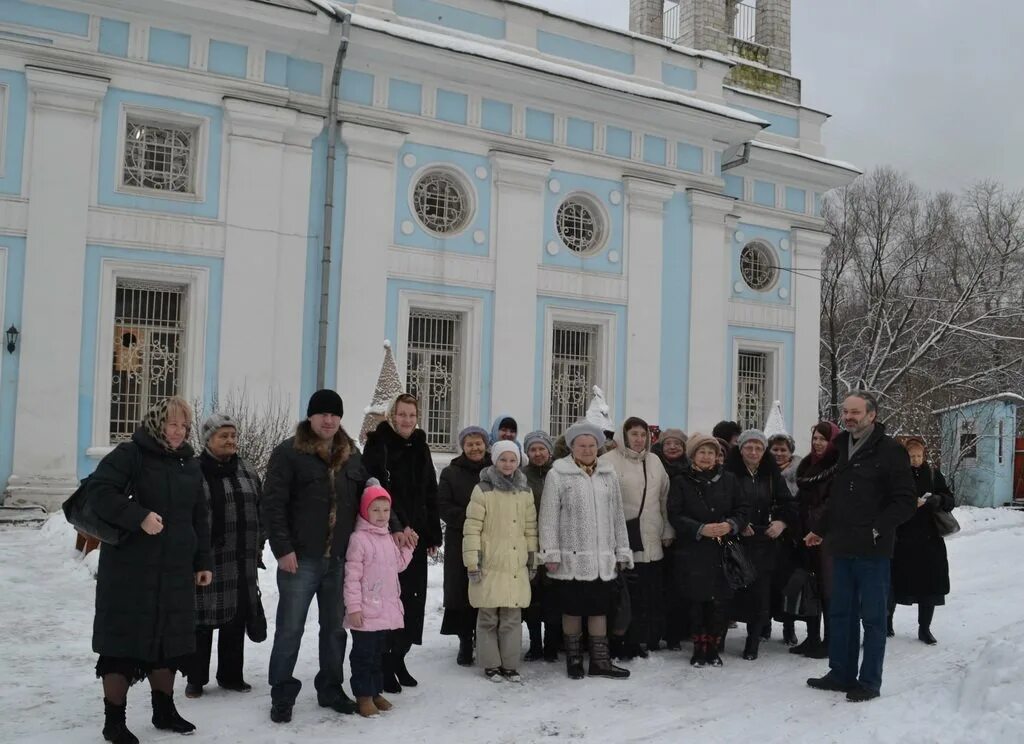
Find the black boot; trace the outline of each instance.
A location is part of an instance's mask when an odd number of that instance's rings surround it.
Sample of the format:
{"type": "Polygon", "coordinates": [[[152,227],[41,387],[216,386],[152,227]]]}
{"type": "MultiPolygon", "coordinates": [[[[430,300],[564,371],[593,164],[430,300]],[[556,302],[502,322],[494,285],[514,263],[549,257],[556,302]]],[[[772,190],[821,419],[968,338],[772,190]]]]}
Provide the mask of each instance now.
{"type": "Polygon", "coordinates": [[[474,652],[473,633],[459,635],[459,648],[457,656],[457,664],[460,666],[473,666],[474,652]]]}
{"type": "Polygon", "coordinates": [[[761,640],[767,641],[771,639],[772,629],[772,625],[770,621],[762,626],[760,632],[760,636],[761,640]]]}
{"type": "Polygon", "coordinates": [[[925,626],[920,626],[918,636],[920,641],[928,645],[937,645],[937,640],[932,634],[929,627],[925,626]]]}
{"type": "Polygon", "coordinates": [[[405,663],[405,653],[395,657],[395,675],[399,684],[404,687],[416,687],[418,682],[409,672],[405,663]]]}
{"type": "Polygon", "coordinates": [[[540,620],[527,621],[530,642],[529,647],[524,657],[524,661],[536,661],[541,660],[544,656],[541,627],[540,620]]]}
{"type": "Polygon", "coordinates": [[[706,640],[706,664],[709,666],[720,667],[724,665],[720,655],[720,651],[724,646],[724,636],[710,636],[705,636],[706,640]]]}
{"type": "Polygon", "coordinates": [[[796,646],[798,642],[795,628],[795,624],[793,620],[784,621],[783,642],[788,646],[796,646]]]}
{"type": "Polygon", "coordinates": [[[582,634],[572,634],[564,633],[563,638],[565,647],[567,676],[571,679],[583,679],[585,675],[584,673],[582,652],[581,647],[581,640],[582,634]]]}
{"type": "Polygon", "coordinates": [[[395,656],[393,651],[387,650],[383,656],[382,665],[383,691],[392,694],[398,694],[402,692],[402,686],[398,681],[395,672],[395,656]]]}
{"type": "Polygon", "coordinates": [[[607,636],[597,636],[591,635],[589,639],[590,659],[588,675],[606,677],[616,679],[627,679],[630,675],[630,671],[616,666],[610,661],[607,636]]]}
{"type": "Polygon", "coordinates": [[[551,626],[547,626],[543,646],[543,657],[546,662],[557,662],[560,640],[560,633],[556,632],[551,626]]]}
{"type": "Polygon", "coordinates": [[[126,727],[126,703],[118,706],[104,699],[105,721],[102,733],[105,740],[117,744],[139,744],[139,739],[126,727]]]}
{"type": "Polygon", "coordinates": [[[690,662],[691,666],[698,667],[702,667],[706,666],[707,644],[706,640],[708,636],[702,635],[695,635],[692,637],[693,645],[693,651],[690,662]]]}
{"type": "Polygon", "coordinates": [[[171,731],[183,734],[190,734],[196,730],[195,725],[181,717],[178,713],[174,704],[173,695],[154,690],[151,695],[153,710],[152,723],[158,729],[171,731]]]}
{"type": "Polygon", "coordinates": [[[893,623],[893,615],[889,614],[887,621],[887,637],[891,638],[895,637],[895,633],[893,623]]]}
{"type": "Polygon", "coordinates": [[[758,658],[759,644],[761,640],[761,636],[755,634],[747,636],[743,653],[743,659],[748,660],[755,660],[758,658]]]}

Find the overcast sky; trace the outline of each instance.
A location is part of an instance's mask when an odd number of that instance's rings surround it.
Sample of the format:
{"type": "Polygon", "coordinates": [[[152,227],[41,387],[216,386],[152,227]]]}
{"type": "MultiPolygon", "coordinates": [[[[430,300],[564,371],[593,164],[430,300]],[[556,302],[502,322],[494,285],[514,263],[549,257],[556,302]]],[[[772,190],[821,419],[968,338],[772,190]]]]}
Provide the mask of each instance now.
{"type": "MultiPolygon", "coordinates": [[[[803,81],[803,104],[832,113],[823,133],[830,155],[867,168],[890,163],[928,190],[957,190],[976,181],[991,178],[1014,190],[1024,189],[1024,3],[1007,0],[793,0],[793,74],[803,81]]],[[[617,27],[628,28],[628,0],[527,0],[533,4],[617,27]]]]}

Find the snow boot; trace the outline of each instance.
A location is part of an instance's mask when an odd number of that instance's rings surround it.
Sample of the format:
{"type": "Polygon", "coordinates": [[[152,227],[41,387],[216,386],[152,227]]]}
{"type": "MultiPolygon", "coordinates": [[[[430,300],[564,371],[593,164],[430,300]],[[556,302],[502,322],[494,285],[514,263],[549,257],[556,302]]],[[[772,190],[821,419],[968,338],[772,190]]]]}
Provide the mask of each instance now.
{"type": "Polygon", "coordinates": [[[691,666],[702,668],[706,665],[707,643],[707,636],[703,635],[695,635],[692,637],[693,645],[693,653],[690,660],[691,666]]]}
{"type": "Polygon", "coordinates": [[[565,647],[567,676],[573,680],[583,679],[585,675],[584,672],[581,645],[581,638],[582,634],[569,634],[567,633],[563,635],[565,647]]]}
{"type": "Polygon", "coordinates": [[[460,666],[473,666],[474,650],[473,633],[462,635],[459,636],[459,648],[457,656],[457,664],[460,666]]]}
{"type": "Polygon", "coordinates": [[[272,703],[270,715],[272,721],[276,723],[286,723],[291,722],[292,718],[293,704],[286,702],[278,701],[272,703]]]}
{"type": "Polygon", "coordinates": [[[631,675],[629,670],[615,666],[610,660],[607,636],[592,636],[589,639],[590,659],[588,675],[606,677],[614,679],[626,679],[631,675]]]}
{"type": "Polygon", "coordinates": [[[391,710],[394,706],[384,697],[378,694],[378,695],[373,696],[372,701],[375,707],[381,712],[386,712],[391,710]]]}
{"type": "Polygon", "coordinates": [[[797,645],[798,641],[795,629],[795,623],[791,620],[784,621],[783,637],[783,641],[786,645],[791,647],[797,645]]]}
{"type": "Polygon", "coordinates": [[[139,744],[139,739],[126,727],[126,704],[115,705],[104,698],[105,721],[102,733],[105,740],[117,744],[139,744]]]}
{"type": "Polygon", "coordinates": [[[869,701],[879,697],[880,693],[875,690],[867,688],[861,685],[857,685],[846,694],[847,701],[856,703],[869,701]]]}
{"type": "Polygon", "coordinates": [[[173,695],[154,690],[151,694],[153,710],[152,723],[157,729],[168,730],[182,734],[192,734],[196,729],[195,725],[181,717],[177,711],[173,699],[173,695]]]}
{"type": "Polygon", "coordinates": [[[751,635],[746,638],[742,659],[750,661],[758,659],[759,645],[761,638],[757,635],[751,635]]]}
{"type": "Polygon", "coordinates": [[[356,697],[357,711],[360,716],[367,718],[379,715],[379,710],[375,705],[371,697],[356,697]]]}
{"type": "Polygon", "coordinates": [[[931,632],[929,626],[919,626],[918,639],[927,645],[936,645],[937,641],[931,632]]]}
{"type": "Polygon", "coordinates": [[[382,682],[383,691],[393,694],[398,694],[402,692],[402,687],[396,678],[395,669],[394,652],[388,651],[383,655],[382,670],[383,684],[382,682]]]}
{"type": "Polygon", "coordinates": [[[724,665],[720,655],[720,651],[724,645],[722,637],[714,636],[706,636],[707,640],[706,645],[707,648],[706,659],[707,666],[720,667],[724,665]]]}
{"type": "Polygon", "coordinates": [[[402,687],[416,687],[418,682],[409,672],[405,663],[405,654],[395,657],[395,675],[398,682],[402,687]]]}
{"type": "Polygon", "coordinates": [[[318,696],[318,704],[324,708],[329,708],[341,714],[350,715],[357,712],[357,706],[356,702],[349,698],[343,690],[338,689],[334,695],[326,694],[322,697],[318,696]]]}
{"type": "Polygon", "coordinates": [[[805,640],[804,649],[801,655],[811,659],[824,659],[828,658],[828,648],[826,643],[819,638],[805,640]]]}

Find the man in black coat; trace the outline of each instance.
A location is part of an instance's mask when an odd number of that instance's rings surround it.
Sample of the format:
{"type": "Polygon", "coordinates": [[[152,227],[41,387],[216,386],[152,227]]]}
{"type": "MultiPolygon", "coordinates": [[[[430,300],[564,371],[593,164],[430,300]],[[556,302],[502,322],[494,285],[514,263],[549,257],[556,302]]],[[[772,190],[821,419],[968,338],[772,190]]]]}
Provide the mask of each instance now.
{"type": "Polygon", "coordinates": [[[262,502],[263,520],[273,553],[278,561],[277,580],[280,594],[269,671],[272,703],[271,720],[280,723],[290,721],[294,704],[302,683],[293,677],[308,610],[314,595],[317,599],[319,615],[319,671],[314,681],[319,704],[345,714],[355,713],[355,704],[342,690],[344,655],[347,637],[342,624],[344,609],[342,599],[344,559],[367,477],[354,442],[340,425],[343,409],[341,397],[333,390],[319,390],[311,396],[307,409],[307,418],[298,425],[295,435],[277,446],[270,457],[262,502]]]}
{"type": "Polygon", "coordinates": [[[835,441],[840,458],[823,514],[815,530],[804,538],[809,547],[826,541],[833,558],[833,592],[830,606],[829,671],[824,677],[808,679],[812,688],[847,692],[848,701],[860,702],[879,697],[886,638],[886,624],[892,555],[897,527],[914,516],[917,506],[913,479],[906,450],[885,433],[884,425],[877,423],[877,401],[871,394],[859,391],[849,394],[843,403],[842,415],[845,431],[835,441]],[[864,626],[863,661],[857,674],[861,620],[864,626]]]}

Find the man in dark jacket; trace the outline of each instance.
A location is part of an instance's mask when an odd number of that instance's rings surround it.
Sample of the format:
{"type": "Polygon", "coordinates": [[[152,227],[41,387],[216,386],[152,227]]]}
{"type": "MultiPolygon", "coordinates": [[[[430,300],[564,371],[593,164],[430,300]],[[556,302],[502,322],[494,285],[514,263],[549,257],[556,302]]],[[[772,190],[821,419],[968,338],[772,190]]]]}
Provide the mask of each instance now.
{"type": "Polygon", "coordinates": [[[847,396],[843,403],[842,417],[845,430],[835,441],[840,458],[823,514],[815,530],[804,538],[809,547],[826,541],[833,558],[833,592],[830,606],[829,671],[824,677],[808,679],[812,688],[846,692],[848,701],[860,702],[879,697],[886,638],[886,626],[891,560],[897,526],[914,516],[917,504],[908,455],[897,442],[885,434],[884,426],[877,422],[877,401],[871,394],[857,391],[847,396]],[[862,620],[864,627],[864,654],[858,679],[857,668],[862,620]]]}
{"type": "Polygon", "coordinates": [[[348,541],[354,527],[359,501],[367,477],[354,443],[341,426],[343,406],[340,396],[333,390],[319,390],[311,396],[307,409],[307,419],[298,425],[295,435],[278,445],[270,456],[262,504],[264,521],[271,548],[278,562],[277,580],[280,593],[275,634],[269,666],[272,702],[271,719],[278,723],[290,721],[301,682],[293,677],[309,605],[316,595],[319,614],[319,671],[314,681],[319,704],[345,714],[355,713],[355,704],[342,690],[344,655],[347,637],[342,625],[344,610],[342,602],[343,570],[348,541]]]}

